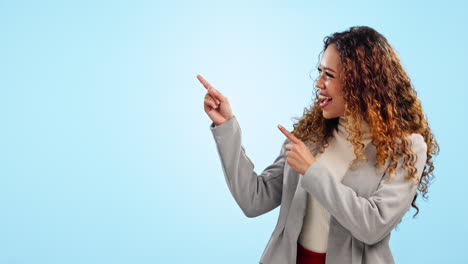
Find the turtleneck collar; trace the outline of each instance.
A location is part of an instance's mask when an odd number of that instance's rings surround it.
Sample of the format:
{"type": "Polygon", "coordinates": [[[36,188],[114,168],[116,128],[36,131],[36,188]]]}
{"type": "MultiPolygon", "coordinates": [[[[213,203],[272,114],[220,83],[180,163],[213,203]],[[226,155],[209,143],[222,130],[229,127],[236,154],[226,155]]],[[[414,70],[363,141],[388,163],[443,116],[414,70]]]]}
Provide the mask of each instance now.
{"type": "MultiPolygon", "coordinates": [[[[348,127],[347,119],[348,118],[344,116],[340,116],[339,119],[337,127],[337,131],[338,135],[343,136],[345,139],[349,133],[347,132],[345,128],[348,127]]],[[[361,126],[360,130],[361,132],[361,136],[363,140],[367,140],[372,138],[372,134],[371,129],[369,125],[366,121],[362,119],[361,122],[361,126]]]]}

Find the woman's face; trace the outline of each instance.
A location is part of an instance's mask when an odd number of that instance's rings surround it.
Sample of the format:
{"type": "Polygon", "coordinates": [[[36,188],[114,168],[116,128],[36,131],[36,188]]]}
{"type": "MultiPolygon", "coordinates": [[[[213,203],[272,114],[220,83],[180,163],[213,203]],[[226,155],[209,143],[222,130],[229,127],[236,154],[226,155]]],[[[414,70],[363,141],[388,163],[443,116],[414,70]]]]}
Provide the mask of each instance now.
{"type": "Polygon", "coordinates": [[[331,101],[320,97],[320,104],[324,118],[329,119],[342,116],[344,115],[345,105],[342,90],[342,83],[341,79],[342,73],[342,67],[340,59],[340,56],[335,44],[330,44],[324,52],[321,61],[319,68],[319,76],[316,81],[315,86],[320,89],[319,94],[323,96],[330,97],[331,101]]]}

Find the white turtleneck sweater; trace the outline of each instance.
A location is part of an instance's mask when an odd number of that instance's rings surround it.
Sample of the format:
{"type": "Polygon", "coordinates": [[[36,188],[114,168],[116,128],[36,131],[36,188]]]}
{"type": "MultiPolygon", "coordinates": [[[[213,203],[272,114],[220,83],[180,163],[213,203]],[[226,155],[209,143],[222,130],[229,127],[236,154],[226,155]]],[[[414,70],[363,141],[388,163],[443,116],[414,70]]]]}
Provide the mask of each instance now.
{"type": "MultiPolygon", "coordinates": [[[[298,241],[303,247],[314,252],[325,253],[327,250],[329,227],[330,214],[313,196],[307,193],[307,203],[306,212],[301,232],[298,241]]],[[[329,170],[332,175],[341,182],[345,173],[348,168],[351,161],[355,159],[354,149],[351,143],[346,138],[348,132],[344,129],[347,125],[345,117],[340,116],[337,130],[333,130],[333,136],[328,140],[329,146],[325,149],[323,153],[319,154],[315,157],[317,161],[320,160],[329,170]]],[[[369,125],[365,121],[361,121],[361,131],[362,135],[361,140],[366,146],[370,143],[372,137],[369,125]]]]}

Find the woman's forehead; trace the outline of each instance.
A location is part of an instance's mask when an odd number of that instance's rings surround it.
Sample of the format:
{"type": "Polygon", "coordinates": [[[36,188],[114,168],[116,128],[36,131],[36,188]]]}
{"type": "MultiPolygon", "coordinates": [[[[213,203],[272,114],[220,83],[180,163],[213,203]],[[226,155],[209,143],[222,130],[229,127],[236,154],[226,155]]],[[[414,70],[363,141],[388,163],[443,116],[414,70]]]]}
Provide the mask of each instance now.
{"type": "Polygon", "coordinates": [[[341,65],[340,56],[335,44],[330,44],[324,52],[322,57],[321,60],[321,65],[319,65],[323,68],[330,68],[332,71],[339,72],[341,68],[341,65]]]}

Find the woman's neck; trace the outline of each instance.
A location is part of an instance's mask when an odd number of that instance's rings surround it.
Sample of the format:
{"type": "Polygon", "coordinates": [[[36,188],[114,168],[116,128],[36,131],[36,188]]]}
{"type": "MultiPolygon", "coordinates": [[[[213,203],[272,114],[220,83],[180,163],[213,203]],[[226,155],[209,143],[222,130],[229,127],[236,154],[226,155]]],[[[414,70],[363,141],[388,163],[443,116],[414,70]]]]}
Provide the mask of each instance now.
{"type": "MultiPolygon", "coordinates": [[[[348,119],[348,118],[344,116],[340,116],[338,121],[337,130],[338,134],[346,138],[347,137],[349,133],[345,128],[349,128],[348,119]]],[[[360,123],[360,127],[361,137],[364,140],[373,138],[372,137],[372,133],[371,128],[367,122],[365,120],[361,119],[360,123]]]]}

